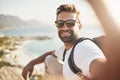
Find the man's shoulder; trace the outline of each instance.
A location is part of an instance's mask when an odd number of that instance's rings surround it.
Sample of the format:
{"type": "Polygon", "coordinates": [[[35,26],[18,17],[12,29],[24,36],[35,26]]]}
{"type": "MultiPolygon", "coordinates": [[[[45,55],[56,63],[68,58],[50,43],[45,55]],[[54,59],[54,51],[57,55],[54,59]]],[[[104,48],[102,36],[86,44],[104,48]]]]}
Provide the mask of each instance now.
{"type": "Polygon", "coordinates": [[[65,47],[63,46],[61,46],[57,48],[56,51],[64,51],[65,47]]]}
{"type": "Polygon", "coordinates": [[[65,47],[63,46],[61,46],[55,50],[55,55],[60,58],[62,59],[63,57],[62,56],[64,52],[65,47]]]}
{"type": "Polygon", "coordinates": [[[77,42],[79,43],[75,46],[77,47],[81,48],[79,47],[84,48],[96,47],[97,45],[91,40],[87,39],[85,40],[84,40],[80,42],[77,42]]]}
{"type": "MultiPolygon", "coordinates": [[[[78,53],[84,53],[84,55],[87,54],[89,55],[91,53],[91,55],[96,55],[97,53],[98,55],[103,55],[103,53],[101,49],[96,44],[97,44],[90,40],[85,40],[77,44],[74,51],[76,52],[77,55],[78,53]]],[[[83,54],[82,54],[83,55],[83,54]]]]}

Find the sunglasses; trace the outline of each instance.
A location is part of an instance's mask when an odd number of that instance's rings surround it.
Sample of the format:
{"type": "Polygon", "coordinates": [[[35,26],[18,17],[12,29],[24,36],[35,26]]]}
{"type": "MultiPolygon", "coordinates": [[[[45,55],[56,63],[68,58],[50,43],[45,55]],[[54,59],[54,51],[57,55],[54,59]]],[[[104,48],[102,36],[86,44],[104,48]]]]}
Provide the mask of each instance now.
{"type": "Polygon", "coordinates": [[[62,20],[59,20],[55,21],[55,23],[57,28],[63,28],[64,24],[65,22],[67,26],[69,28],[70,28],[74,26],[76,22],[76,20],[68,20],[64,21],[62,20]]]}

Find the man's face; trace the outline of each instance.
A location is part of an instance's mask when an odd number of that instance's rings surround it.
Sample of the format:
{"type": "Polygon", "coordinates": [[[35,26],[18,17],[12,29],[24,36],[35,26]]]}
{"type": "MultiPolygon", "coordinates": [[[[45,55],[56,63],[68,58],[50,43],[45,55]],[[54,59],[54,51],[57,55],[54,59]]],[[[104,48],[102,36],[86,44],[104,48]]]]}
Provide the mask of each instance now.
{"type": "Polygon", "coordinates": [[[81,28],[80,22],[79,24],[77,18],[76,20],[77,14],[75,13],[66,12],[62,12],[58,15],[57,20],[58,21],[65,24],[62,25],[64,26],[61,26],[57,28],[58,34],[60,38],[63,42],[70,42],[77,38],[78,36],[79,29],[81,28]],[[76,24],[73,24],[73,20],[74,22],[76,24]]]}

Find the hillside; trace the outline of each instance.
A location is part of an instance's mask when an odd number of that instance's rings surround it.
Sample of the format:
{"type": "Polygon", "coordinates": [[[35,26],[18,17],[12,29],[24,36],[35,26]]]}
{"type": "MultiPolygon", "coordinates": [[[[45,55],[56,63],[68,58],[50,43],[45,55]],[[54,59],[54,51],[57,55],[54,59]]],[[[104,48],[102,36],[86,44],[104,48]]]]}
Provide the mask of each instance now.
{"type": "Polygon", "coordinates": [[[39,27],[43,24],[41,23],[37,20],[34,19],[26,21],[22,20],[21,18],[17,16],[9,15],[0,14],[0,28],[3,29],[1,28],[14,27],[19,27],[26,26],[24,27],[29,26],[27,27],[32,26],[34,26],[39,27]]]}

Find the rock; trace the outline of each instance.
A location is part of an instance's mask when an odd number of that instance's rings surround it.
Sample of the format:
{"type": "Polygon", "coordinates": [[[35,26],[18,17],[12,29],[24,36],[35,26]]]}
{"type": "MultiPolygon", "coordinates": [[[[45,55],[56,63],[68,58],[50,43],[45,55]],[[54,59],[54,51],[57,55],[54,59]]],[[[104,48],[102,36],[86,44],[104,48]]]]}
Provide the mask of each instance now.
{"type": "Polygon", "coordinates": [[[20,69],[16,67],[9,67],[5,66],[1,68],[0,69],[0,80],[24,80],[22,77],[21,73],[21,69],[20,69]]]}

